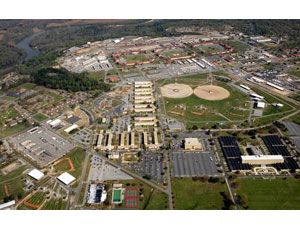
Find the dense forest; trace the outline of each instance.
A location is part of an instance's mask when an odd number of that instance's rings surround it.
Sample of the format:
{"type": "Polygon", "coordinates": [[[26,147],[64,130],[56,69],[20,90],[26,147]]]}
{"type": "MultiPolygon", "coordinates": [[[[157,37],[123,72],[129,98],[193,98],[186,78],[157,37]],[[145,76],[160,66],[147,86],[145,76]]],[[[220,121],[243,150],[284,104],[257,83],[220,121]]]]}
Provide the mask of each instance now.
{"type": "Polygon", "coordinates": [[[6,44],[0,44],[0,69],[2,69],[18,64],[20,61],[25,55],[23,51],[19,49],[14,46],[6,44]]]}
{"type": "Polygon", "coordinates": [[[87,73],[72,73],[64,69],[44,68],[33,74],[33,79],[34,83],[50,88],[57,89],[61,89],[70,91],[74,92],[79,91],[95,90],[108,91],[111,87],[105,83],[100,79],[90,78],[87,73]]]}

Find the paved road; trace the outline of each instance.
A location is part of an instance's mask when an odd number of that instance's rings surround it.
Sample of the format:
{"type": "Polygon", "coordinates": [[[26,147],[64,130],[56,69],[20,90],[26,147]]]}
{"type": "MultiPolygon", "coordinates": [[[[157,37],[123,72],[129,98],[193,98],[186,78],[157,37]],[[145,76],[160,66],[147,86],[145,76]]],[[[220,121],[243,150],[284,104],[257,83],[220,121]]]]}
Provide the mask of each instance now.
{"type": "MultiPolygon", "coordinates": [[[[167,178],[168,182],[167,180],[168,186],[167,190],[168,192],[168,197],[169,209],[172,210],[173,210],[174,206],[173,208],[172,190],[171,177],[171,173],[170,162],[168,159],[166,164],[167,170],[167,178]]],[[[170,160],[170,153],[168,153],[167,156],[170,160]]]]}
{"type": "Polygon", "coordinates": [[[74,209],[75,205],[78,203],[83,184],[87,172],[87,168],[89,161],[90,157],[90,153],[86,154],[83,165],[83,167],[81,175],[79,179],[79,183],[75,190],[74,189],[75,195],[74,200],[70,205],[70,209],[74,209]]]}

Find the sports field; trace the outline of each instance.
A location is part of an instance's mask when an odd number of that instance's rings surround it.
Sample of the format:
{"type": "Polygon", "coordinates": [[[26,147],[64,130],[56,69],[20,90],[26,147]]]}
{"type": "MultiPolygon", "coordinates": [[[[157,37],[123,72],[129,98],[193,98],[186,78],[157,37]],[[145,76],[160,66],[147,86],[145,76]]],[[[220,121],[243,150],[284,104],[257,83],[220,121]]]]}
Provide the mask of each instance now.
{"type": "Polygon", "coordinates": [[[120,189],[114,189],[113,192],[113,202],[120,202],[121,200],[121,196],[122,190],[120,189]]]}
{"type": "Polygon", "coordinates": [[[174,194],[175,205],[174,209],[181,210],[218,210],[222,209],[223,205],[223,198],[219,192],[223,192],[227,193],[226,185],[219,182],[213,183],[197,181],[190,179],[172,179],[172,190],[174,194]]]}
{"type": "MultiPolygon", "coordinates": [[[[188,97],[184,98],[164,98],[164,104],[166,109],[166,113],[171,117],[173,117],[190,125],[201,125],[209,122],[213,123],[218,122],[237,122],[244,121],[248,116],[250,112],[250,104],[248,96],[242,93],[235,88],[222,82],[214,82],[214,85],[221,87],[230,93],[230,96],[224,94],[220,95],[220,99],[226,98],[222,100],[206,100],[198,97],[194,94],[188,97]]],[[[190,84],[191,87],[197,87],[197,84],[190,84]]]]}
{"type": "Polygon", "coordinates": [[[206,43],[208,44],[204,44],[195,48],[199,49],[198,50],[206,54],[215,53],[224,51],[224,47],[220,46],[222,45],[211,43],[206,43]]]}
{"type": "Polygon", "coordinates": [[[41,122],[47,119],[48,117],[45,115],[41,113],[35,113],[37,114],[33,115],[33,117],[36,121],[41,122]]]}
{"type": "Polygon", "coordinates": [[[84,150],[80,148],[76,148],[70,152],[64,157],[57,161],[60,163],[55,164],[54,168],[55,168],[56,171],[61,173],[64,172],[70,172],[77,180],[81,174],[82,170],[82,165],[84,161],[86,155],[84,150]]]}
{"type": "Polygon", "coordinates": [[[161,54],[163,57],[170,58],[182,56],[184,56],[188,55],[187,52],[182,49],[178,48],[176,49],[171,49],[163,51],[161,54]]]}
{"type": "Polygon", "coordinates": [[[262,210],[300,210],[300,180],[292,178],[286,179],[278,178],[280,179],[267,179],[269,180],[259,179],[243,178],[236,180],[238,187],[235,192],[242,197],[249,209],[262,210]]]}
{"type": "Polygon", "coordinates": [[[229,41],[224,41],[224,43],[232,47],[233,49],[234,47],[234,51],[237,52],[243,52],[249,49],[250,47],[249,45],[243,42],[236,40],[227,40],[229,41]]]}
{"type": "Polygon", "coordinates": [[[127,54],[129,55],[124,55],[123,58],[124,58],[126,62],[130,63],[131,62],[144,62],[148,60],[148,58],[146,54],[127,54]]]}

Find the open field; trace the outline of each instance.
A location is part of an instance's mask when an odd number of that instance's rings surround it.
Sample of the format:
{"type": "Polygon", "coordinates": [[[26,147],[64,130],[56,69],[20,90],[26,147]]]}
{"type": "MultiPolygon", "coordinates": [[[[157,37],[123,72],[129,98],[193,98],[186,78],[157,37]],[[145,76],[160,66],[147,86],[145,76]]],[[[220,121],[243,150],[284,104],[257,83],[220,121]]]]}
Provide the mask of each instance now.
{"type": "Polygon", "coordinates": [[[0,138],[1,138],[13,135],[14,134],[18,133],[24,130],[29,127],[31,126],[26,122],[21,122],[23,123],[20,123],[14,126],[7,128],[4,129],[0,128],[0,138]]]}
{"type": "Polygon", "coordinates": [[[235,88],[231,86],[221,82],[213,83],[225,89],[230,92],[230,96],[220,101],[211,101],[199,98],[195,95],[180,99],[164,98],[165,107],[168,115],[191,125],[200,125],[209,122],[215,123],[216,122],[227,122],[244,121],[248,117],[250,110],[249,111],[250,104],[248,96],[242,93],[235,88]]]}
{"type": "Polygon", "coordinates": [[[231,40],[227,41],[224,41],[224,43],[232,47],[233,49],[234,47],[234,51],[237,52],[243,52],[249,49],[250,47],[249,45],[243,42],[236,40],[231,40]]]}
{"type": "Polygon", "coordinates": [[[41,113],[36,113],[38,114],[33,115],[33,117],[36,121],[41,122],[49,118],[45,115],[41,113]]]}
{"type": "Polygon", "coordinates": [[[296,179],[292,178],[286,179],[273,179],[269,180],[259,179],[242,178],[235,181],[238,183],[238,187],[235,192],[242,197],[249,209],[262,210],[280,210],[285,209],[300,210],[300,199],[299,195],[300,191],[300,181],[296,179]]]}
{"type": "Polygon", "coordinates": [[[294,76],[300,78],[300,71],[299,66],[298,68],[294,68],[289,70],[288,72],[289,74],[294,76]]]}
{"type": "Polygon", "coordinates": [[[148,203],[146,207],[144,208],[147,210],[164,210],[168,208],[168,199],[167,195],[161,192],[157,191],[153,191],[150,198],[148,203]]]}
{"type": "Polygon", "coordinates": [[[267,93],[259,89],[255,88],[256,89],[253,89],[256,93],[264,97],[264,98],[268,105],[266,109],[264,110],[263,115],[263,116],[273,114],[279,113],[286,112],[293,109],[292,108],[287,102],[286,102],[280,98],[278,98],[267,93]],[[284,105],[283,107],[279,108],[277,108],[271,105],[273,103],[280,103],[284,105]]]}
{"type": "Polygon", "coordinates": [[[173,49],[167,50],[161,53],[162,56],[167,58],[171,58],[180,56],[184,56],[188,55],[187,52],[186,53],[183,49],[177,48],[179,49],[173,49]]]}
{"type": "Polygon", "coordinates": [[[22,176],[23,178],[23,174],[22,173],[26,170],[26,166],[24,165],[6,175],[0,175],[0,202],[2,202],[4,198],[4,197],[12,195],[15,199],[20,199],[22,198],[24,194],[22,176]]]}
{"type": "Polygon", "coordinates": [[[82,170],[83,162],[86,154],[84,150],[80,148],[76,148],[70,152],[65,156],[59,160],[59,163],[55,164],[54,168],[55,168],[56,171],[61,172],[68,172],[72,175],[77,179],[80,177],[82,170]],[[73,170],[69,160],[70,159],[73,165],[74,169],[73,170]]]}
{"type": "Polygon", "coordinates": [[[143,54],[127,54],[129,55],[125,55],[123,56],[126,62],[130,63],[131,62],[144,62],[148,60],[149,58],[148,59],[147,55],[143,54]]]}
{"type": "Polygon", "coordinates": [[[206,209],[218,210],[222,209],[223,205],[223,199],[220,192],[227,192],[226,185],[219,182],[215,183],[203,182],[199,181],[195,181],[191,179],[172,179],[172,190],[174,194],[175,202],[175,209],[182,210],[208,210],[206,209]]]}
{"type": "Polygon", "coordinates": [[[224,51],[224,47],[220,46],[222,45],[212,43],[209,43],[201,45],[195,48],[198,50],[206,54],[215,53],[224,51]]]}

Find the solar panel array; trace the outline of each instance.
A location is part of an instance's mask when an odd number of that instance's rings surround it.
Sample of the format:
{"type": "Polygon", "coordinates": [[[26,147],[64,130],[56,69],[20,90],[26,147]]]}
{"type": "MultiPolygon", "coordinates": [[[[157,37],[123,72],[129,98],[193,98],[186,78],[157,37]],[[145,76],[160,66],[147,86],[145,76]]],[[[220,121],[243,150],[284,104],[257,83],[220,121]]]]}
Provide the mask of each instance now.
{"type": "Polygon", "coordinates": [[[287,169],[293,171],[294,171],[297,169],[299,169],[299,167],[297,163],[292,157],[285,145],[283,143],[278,135],[266,135],[268,136],[263,136],[262,139],[267,147],[269,151],[272,155],[282,155],[284,158],[284,162],[282,163],[274,164],[274,166],[278,171],[287,169]]]}
{"type": "Polygon", "coordinates": [[[243,164],[242,161],[241,156],[242,154],[239,147],[235,137],[229,136],[223,136],[218,139],[222,149],[222,151],[226,160],[228,166],[231,171],[236,170],[251,170],[251,166],[248,164],[243,164]]]}
{"type": "Polygon", "coordinates": [[[262,138],[265,144],[272,155],[278,155],[287,156],[291,156],[284,144],[282,142],[278,135],[269,135],[267,136],[263,136],[262,138]]]}

